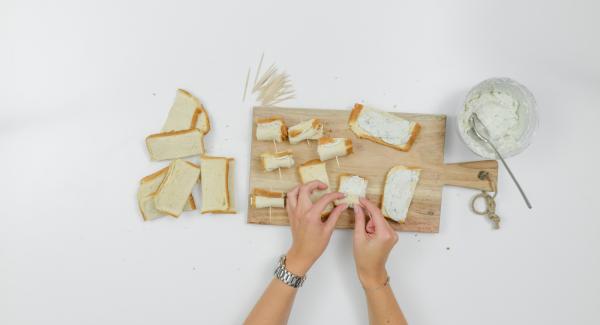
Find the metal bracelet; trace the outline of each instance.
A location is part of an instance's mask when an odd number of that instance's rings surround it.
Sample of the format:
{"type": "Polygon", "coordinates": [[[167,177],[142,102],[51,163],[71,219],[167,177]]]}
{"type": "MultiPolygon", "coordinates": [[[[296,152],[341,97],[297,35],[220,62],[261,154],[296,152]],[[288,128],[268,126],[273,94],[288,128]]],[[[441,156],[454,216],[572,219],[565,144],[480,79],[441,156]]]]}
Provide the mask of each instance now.
{"type": "Polygon", "coordinates": [[[294,288],[298,288],[302,286],[307,276],[298,276],[287,270],[285,264],[286,256],[282,255],[279,260],[278,264],[274,272],[274,276],[285,284],[294,288]]]}

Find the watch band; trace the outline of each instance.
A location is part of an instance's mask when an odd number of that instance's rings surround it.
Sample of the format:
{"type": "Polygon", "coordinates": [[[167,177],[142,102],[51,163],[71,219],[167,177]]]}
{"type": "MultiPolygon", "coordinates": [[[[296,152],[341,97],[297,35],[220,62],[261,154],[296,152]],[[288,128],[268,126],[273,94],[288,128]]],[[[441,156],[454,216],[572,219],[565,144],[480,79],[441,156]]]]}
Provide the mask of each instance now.
{"type": "Polygon", "coordinates": [[[298,288],[302,286],[307,276],[299,276],[294,274],[287,270],[285,264],[286,256],[282,255],[279,260],[278,264],[274,272],[274,276],[285,284],[294,288],[298,288]]]}

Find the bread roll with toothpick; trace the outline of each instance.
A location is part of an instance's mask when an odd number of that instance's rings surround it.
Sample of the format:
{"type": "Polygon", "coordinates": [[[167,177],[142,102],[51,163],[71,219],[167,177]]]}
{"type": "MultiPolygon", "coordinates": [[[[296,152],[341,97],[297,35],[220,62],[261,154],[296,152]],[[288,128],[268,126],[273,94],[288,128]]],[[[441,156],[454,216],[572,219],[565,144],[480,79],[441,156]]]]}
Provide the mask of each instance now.
{"type": "Polygon", "coordinates": [[[331,159],[348,155],[348,154],[352,153],[353,149],[351,140],[346,138],[341,138],[323,137],[319,139],[317,150],[321,161],[325,161],[331,159]]]}

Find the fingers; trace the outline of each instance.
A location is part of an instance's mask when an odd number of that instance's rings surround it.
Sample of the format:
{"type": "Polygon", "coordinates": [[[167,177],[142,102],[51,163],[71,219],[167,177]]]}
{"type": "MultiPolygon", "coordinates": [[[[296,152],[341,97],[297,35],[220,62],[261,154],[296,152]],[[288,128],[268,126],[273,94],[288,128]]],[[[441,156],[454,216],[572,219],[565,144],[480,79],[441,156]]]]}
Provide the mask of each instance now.
{"type": "Polygon", "coordinates": [[[334,229],[337,222],[342,212],[346,209],[347,209],[347,204],[343,204],[335,207],[330,214],[325,224],[326,229],[330,232],[334,229]]]}
{"type": "Polygon", "coordinates": [[[329,204],[338,199],[341,199],[345,197],[345,194],[337,192],[333,192],[324,195],[316,202],[314,203],[313,208],[317,211],[322,212],[327,206],[329,204]]]}
{"type": "Polygon", "coordinates": [[[286,199],[286,207],[288,214],[289,217],[293,214],[291,212],[296,208],[298,197],[299,190],[300,186],[298,185],[299,186],[295,186],[292,190],[287,192],[286,199]]]}
{"type": "Polygon", "coordinates": [[[372,202],[365,198],[359,198],[360,203],[366,208],[370,215],[375,225],[376,230],[377,229],[381,228],[382,229],[390,229],[391,227],[387,222],[383,216],[380,209],[374,204],[372,202]]]}
{"type": "Polygon", "coordinates": [[[360,238],[366,235],[365,230],[365,215],[363,209],[359,205],[355,204],[354,207],[355,223],[354,232],[354,236],[358,238],[360,238]]]}
{"type": "Polygon", "coordinates": [[[312,193],[316,190],[319,189],[319,190],[323,190],[327,188],[327,185],[320,181],[316,180],[315,180],[305,184],[300,187],[299,197],[302,198],[309,198],[312,193]]]}

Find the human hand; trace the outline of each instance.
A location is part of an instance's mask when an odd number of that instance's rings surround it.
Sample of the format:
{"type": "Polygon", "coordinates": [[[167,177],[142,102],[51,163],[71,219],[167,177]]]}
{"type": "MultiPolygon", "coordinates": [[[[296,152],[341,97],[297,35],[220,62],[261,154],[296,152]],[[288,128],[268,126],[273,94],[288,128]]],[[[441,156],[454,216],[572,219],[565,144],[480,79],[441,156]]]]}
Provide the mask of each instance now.
{"type": "Polygon", "coordinates": [[[398,240],[398,236],[396,232],[385,219],[380,209],[371,202],[364,198],[359,198],[360,205],[354,204],[355,224],[353,244],[353,249],[356,266],[359,279],[364,288],[374,288],[383,285],[387,279],[387,273],[385,265],[390,252],[398,240]],[[370,219],[367,223],[363,207],[370,214],[370,219]]]}
{"type": "Polygon", "coordinates": [[[313,204],[310,198],[310,196],[314,190],[325,190],[327,185],[319,181],[312,181],[306,184],[297,186],[287,193],[287,202],[286,207],[290,223],[292,233],[293,241],[292,245],[287,254],[286,261],[286,268],[296,275],[304,275],[308,270],[321,255],[327,246],[340,214],[347,208],[347,205],[340,205],[334,208],[325,222],[321,221],[321,212],[333,201],[344,197],[343,193],[334,192],[326,194],[313,204]]]}

